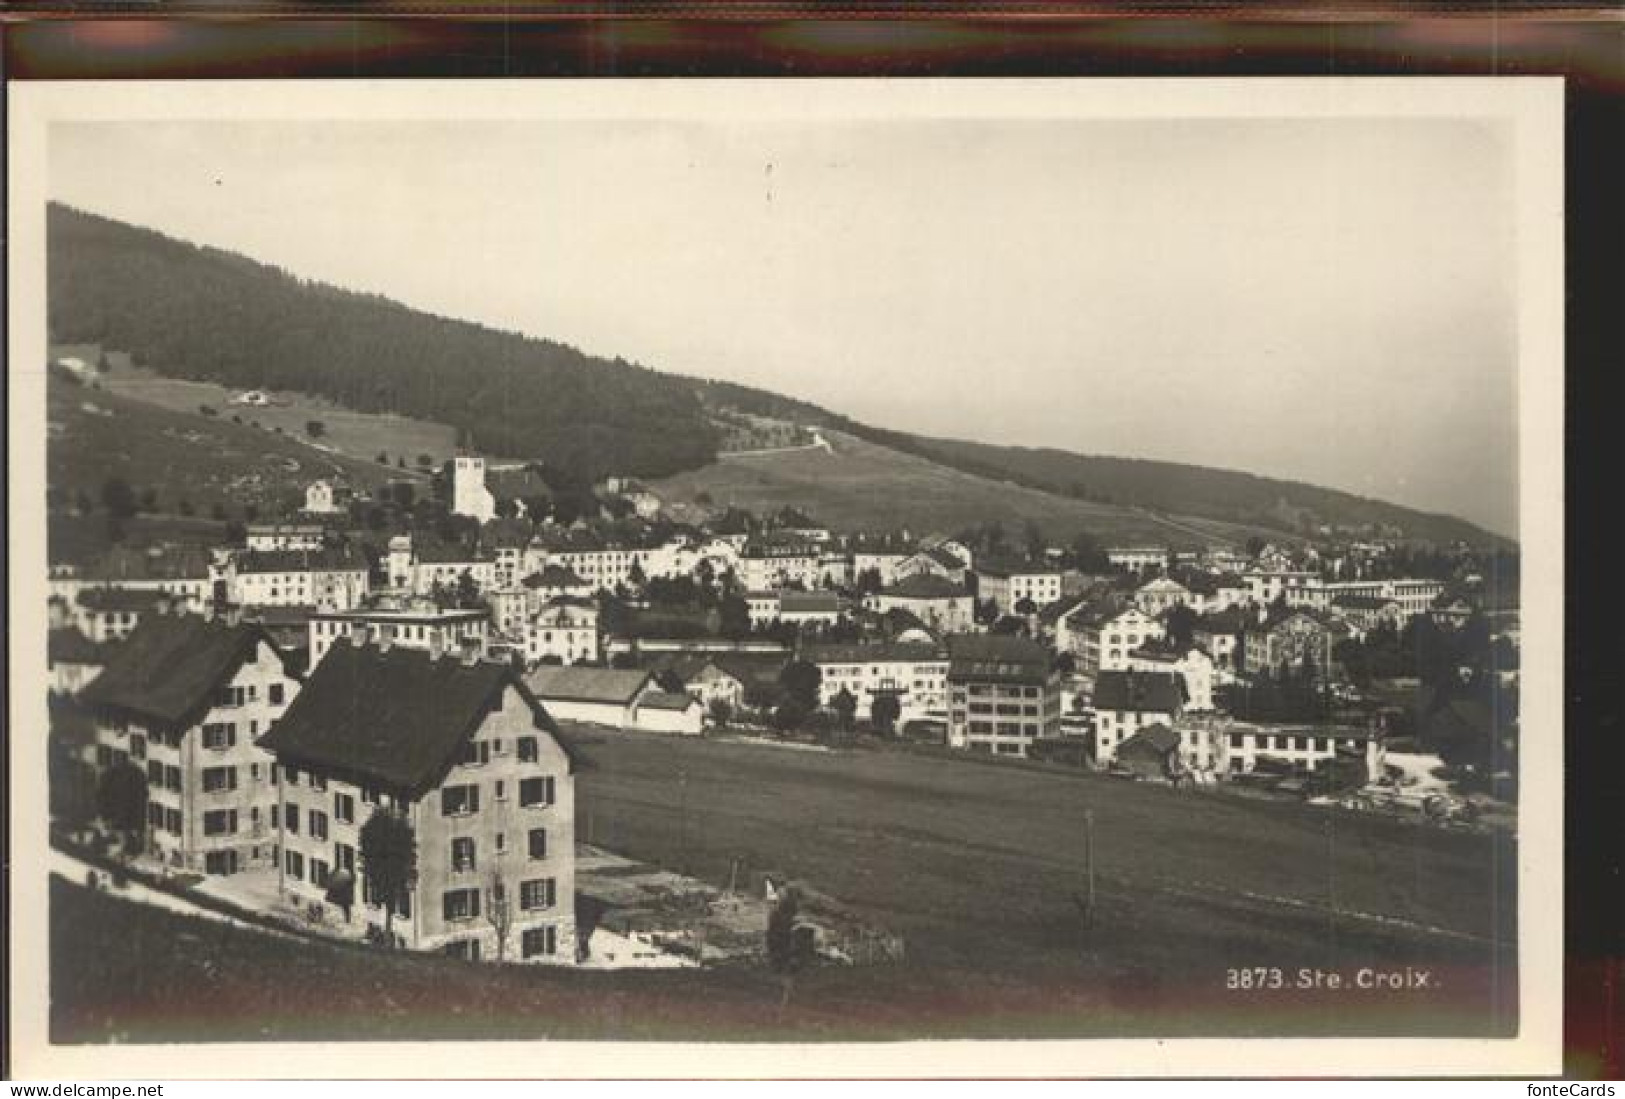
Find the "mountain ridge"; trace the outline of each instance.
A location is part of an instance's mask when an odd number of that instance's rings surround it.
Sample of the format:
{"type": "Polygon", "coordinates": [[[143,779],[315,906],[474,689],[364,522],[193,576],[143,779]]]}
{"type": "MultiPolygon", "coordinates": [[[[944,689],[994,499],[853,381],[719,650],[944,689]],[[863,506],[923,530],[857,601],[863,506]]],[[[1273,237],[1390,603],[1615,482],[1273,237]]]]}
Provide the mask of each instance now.
{"type": "Polygon", "coordinates": [[[48,309],[51,342],[93,342],[121,348],[168,374],[244,387],[312,392],[361,411],[392,411],[447,423],[480,449],[500,458],[541,459],[589,481],[615,472],[657,478],[699,469],[719,460],[716,410],[733,409],[832,429],[975,476],[1005,481],[1070,499],[1142,508],[1311,536],[1327,526],[1344,533],[1505,546],[1513,541],[1461,519],[1302,482],[1184,463],[931,437],[871,425],[798,398],[734,382],[681,375],[579,350],[564,343],[418,310],[381,295],[314,282],[240,254],[54,203],[48,209],[48,309]]]}

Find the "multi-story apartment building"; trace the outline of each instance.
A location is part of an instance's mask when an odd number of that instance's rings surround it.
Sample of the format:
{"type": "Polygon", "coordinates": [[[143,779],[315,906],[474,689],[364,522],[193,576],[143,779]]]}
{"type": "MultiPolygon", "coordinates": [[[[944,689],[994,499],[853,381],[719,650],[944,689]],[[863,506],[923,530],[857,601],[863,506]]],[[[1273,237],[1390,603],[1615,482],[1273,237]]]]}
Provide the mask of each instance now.
{"type": "Polygon", "coordinates": [[[993,754],[1025,756],[1036,740],[1061,737],[1060,679],[1053,669],[1048,651],[1026,638],[1000,635],[958,635],[948,638],[949,665],[948,676],[949,706],[948,745],[993,754]]]}
{"type": "Polygon", "coordinates": [[[803,647],[800,658],[818,665],[821,673],[820,704],[828,708],[844,688],[856,701],[856,718],[867,721],[871,718],[874,699],[886,695],[894,696],[899,704],[899,723],[920,719],[946,720],[948,715],[947,696],[948,654],[942,647],[928,644],[893,644],[811,645],[803,647]]]}
{"type": "Polygon", "coordinates": [[[975,629],[975,598],[966,587],[939,574],[917,573],[902,578],[895,583],[865,597],[865,607],[878,613],[900,608],[909,612],[931,629],[944,632],[968,632],[975,629]]]}
{"type": "Polygon", "coordinates": [[[1095,745],[1094,758],[1097,766],[1107,766],[1114,757],[1117,748],[1132,736],[1155,725],[1173,727],[1185,710],[1184,690],[1179,675],[1166,671],[1138,671],[1126,669],[1103,671],[1096,677],[1091,704],[1094,715],[1095,745]]]}
{"type": "Polygon", "coordinates": [[[286,550],[317,551],[324,547],[324,529],[318,524],[257,524],[248,526],[246,532],[246,548],[251,551],[282,551],[286,550]]]}
{"type": "Polygon", "coordinates": [[[737,578],[746,589],[752,591],[765,591],[798,584],[808,588],[816,587],[821,575],[823,552],[819,544],[776,540],[759,540],[748,543],[740,553],[737,564],[737,578]]]}
{"type": "Polygon", "coordinates": [[[241,606],[310,606],[328,610],[347,610],[360,605],[369,593],[368,565],[359,552],[347,547],[339,549],[306,549],[250,550],[237,555],[231,577],[231,601],[241,606]]]}
{"type": "Polygon", "coordinates": [[[1034,563],[1002,563],[987,561],[977,564],[974,570],[977,580],[977,597],[984,601],[992,601],[1001,613],[1005,615],[1019,613],[1016,606],[1026,600],[1039,609],[1062,598],[1062,570],[1034,563]]]}
{"type": "Polygon", "coordinates": [[[182,609],[193,614],[207,614],[218,596],[225,598],[226,573],[210,552],[196,547],[155,547],[143,550],[124,546],[116,546],[81,569],[53,569],[49,584],[50,594],[71,604],[82,590],[89,588],[113,588],[122,590],[164,593],[178,598],[182,609]]]}
{"type": "Polygon", "coordinates": [[[268,812],[274,801],[269,758],[255,743],[283,714],[300,689],[268,635],[255,625],[233,625],[189,615],[150,616],[109,656],[106,668],[79,696],[95,716],[95,764],[102,770],[125,760],[141,768],[148,779],[147,849],[174,867],[214,874],[228,874],[272,859],[274,843],[268,812]]]}
{"type": "Polygon", "coordinates": [[[1125,546],[1108,548],[1106,554],[1108,561],[1115,567],[1126,571],[1138,573],[1160,570],[1167,566],[1170,554],[1167,547],[1155,546],[1125,546]]]}
{"type": "Polygon", "coordinates": [[[1250,675],[1278,672],[1287,667],[1297,669],[1307,661],[1318,674],[1325,675],[1330,670],[1334,643],[1338,636],[1337,625],[1316,614],[1301,610],[1289,610],[1270,616],[1261,622],[1249,624],[1244,639],[1244,671],[1250,675]]]}
{"type": "Polygon", "coordinates": [[[441,609],[425,600],[405,600],[346,611],[317,612],[309,622],[309,667],[315,668],[332,646],[344,639],[383,643],[416,650],[463,651],[470,645],[483,654],[491,639],[490,612],[485,609],[441,609]]]}
{"type": "Polygon", "coordinates": [[[393,929],[410,949],[442,951],[459,957],[571,964],[576,960],[573,761],[550,716],[509,666],[456,655],[349,643],[336,647],[311,675],[302,694],[262,743],[276,758],[276,831],[282,891],[354,928],[385,925],[385,900],[394,911],[393,929]],[[411,828],[417,853],[415,883],[396,899],[373,896],[362,851],[362,830],[373,813],[397,813],[411,828]],[[329,899],[340,870],[359,886],[348,913],[329,899]]]}
{"type": "Polygon", "coordinates": [[[182,598],[159,590],[94,587],[81,590],[70,612],[71,624],[91,641],[99,644],[123,639],[133,632],[141,620],[150,615],[174,611],[178,613],[182,608],[182,598]]]}
{"type": "Polygon", "coordinates": [[[1086,673],[1127,668],[1129,654],[1164,635],[1163,625],[1136,607],[1107,599],[1083,606],[1065,619],[1067,641],[1072,652],[1077,656],[1079,669],[1086,673]]]}
{"type": "Polygon", "coordinates": [[[1167,643],[1154,641],[1130,653],[1127,664],[1128,669],[1137,672],[1151,672],[1172,673],[1179,677],[1183,686],[1186,712],[1210,712],[1214,707],[1215,664],[1212,658],[1201,648],[1195,645],[1182,648],[1167,643]]]}
{"type": "Polygon", "coordinates": [[[550,601],[527,622],[524,631],[526,664],[531,667],[550,657],[555,657],[564,665],[598,661],[600,655],[598,606],[592,599],[567,596],[559,596],[550,601]]]}

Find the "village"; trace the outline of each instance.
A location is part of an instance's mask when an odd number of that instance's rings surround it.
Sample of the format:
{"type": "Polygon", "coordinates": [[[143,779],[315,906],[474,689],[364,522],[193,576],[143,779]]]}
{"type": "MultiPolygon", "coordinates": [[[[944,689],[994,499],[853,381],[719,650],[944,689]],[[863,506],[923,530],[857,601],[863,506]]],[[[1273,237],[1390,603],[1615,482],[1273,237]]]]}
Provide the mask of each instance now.
{"type": "Polygon", "coordinates": [[[243,525],[229,545],[163,540],[118,544],[83,560],[55,555],[49,584],[52,802],[58,854],[97,882],[110,866],[276,927],[463,958],[609,968],[782,963],[791,951],[847,965],[897,960],[903,938],[776,868],[731,866],[727,882],[701,881],[603,847],[576,787],[579,743],[612,736],[736,742],[769,751],[876,752],[1112,776],[1220,797],[1313,800],[1431,827],[1515,828],[1519,616],[1505,561],[1461,546],[1422,549],[1382,536],[1171,545],[1046,545],[1041,531],[834,532],[792,507],[761,516],[732,506],[674,508],[634,478],[610,477],[564,508],[535,467],[498,466],[461,451],[420,498],[408,484],[369,494],[333,478],[312,481],[288,512],[243,525]]]}

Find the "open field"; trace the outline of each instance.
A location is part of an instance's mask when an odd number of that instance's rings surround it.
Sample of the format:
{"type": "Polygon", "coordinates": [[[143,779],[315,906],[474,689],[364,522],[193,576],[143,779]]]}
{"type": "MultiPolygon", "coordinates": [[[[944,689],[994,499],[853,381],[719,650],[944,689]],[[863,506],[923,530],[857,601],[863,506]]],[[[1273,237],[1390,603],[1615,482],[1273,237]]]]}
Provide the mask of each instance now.
{"type": "Polygon", "coordinates": [[[171,378],[149,369],[132,367],[113,370],[99,377],[106,390],[182,413],[197,413],[202,404],[216,409],[225,420],[240,415],[245,423],[257,422],[270,431],[280,426],[285,434],[305,441],[307,422],[318,419],[325,427],[318,443],[357,460],[372,462],[380,452],[387,454],[392,465],[404,456],[409,470],[419,470],[418,455],[428,454],[435,468],[455,454],[456,431],[448,426],[406,417],[346,410],[327,400],[303,394],[276,392],[266,394],[275,402],[267,406],[241,406],[230,403],[240,392],[214,383],[171,378]]]}
{"type": "Polygon", "coordinates": [[[156,490],[158,510],[173,512],[185,501],[200,516],[207,516],[218,503],[234,518],[250,503],[266,515],[303,505],[303,487],[317,477],[342,475],[361,488],[371,488],[399,475],[399,471],[315,449],[296,437],[232,422],[224,409],[221,418],[170,410],[114,392],[77,386],[52,376],[48,384],[47,483],[71,498],[81,490],[96,501],[106,478],[120,476],[139,492],[156,490]]]}
{"type": "Polygon", "coordinates": [[[1181,792],[1089,776],[878,752],[804,753],[769,747],[576,730],[581,754],[578,836],[722,884],[733,860],[790,874],[907,939],[907,960],[897,965],[815,969],[796,978],[789,1007],[780,1011],[781,982],[758,968],[601,972],[493,967],[275,939],[137,907],[57,881],[53,886],[53,1034],[59,1041],[389,1038],[541,1037],[885,1040],[909,1037],[1046,1037],[1112,1035],[1505,1034],[1515,1026],[1516,973],[1511,950],[1512,913],[1489,902],[1496,872],[1509,873],[1516,857],[1510,841],[1276,803],[1181,792]],[[1399,971],[1407,965],[1432,971],[1435,989],[1226,991],[1226,970],[1241,966],[1281,966],[1291,983],[1302,966],[1355,978],[1364,966],[1399,971]],[[1072,897],[1084,889],[1083,812],[1094,810],[1098,905],[1095,931],[1085,937],[1072,897]]]}
{"type": "MultiPolygon", "coordinates": [[[[1061,542],[1084,530],[1105,541],[1197,542],[1204,540],[1180,521],[1171,524],[1141,509],[1083,501],[983,478],[832,430],[822,431],[834,453],[813,449],[762,455],[732,455],[729,459],[653,483],[660,497],[687,502],[706,492],[717,505],[736,505],[760,512],[793,505],[838,530],[907,529],[919,535],[936,529],[949,533],[995,519],[1017,533],[1028,519],[1038,524],[1052,542],[1061,542]]],[[[1204,521],[1200,527],[1214,544],[1243,541],[1254,530],[1204,521]]]]}

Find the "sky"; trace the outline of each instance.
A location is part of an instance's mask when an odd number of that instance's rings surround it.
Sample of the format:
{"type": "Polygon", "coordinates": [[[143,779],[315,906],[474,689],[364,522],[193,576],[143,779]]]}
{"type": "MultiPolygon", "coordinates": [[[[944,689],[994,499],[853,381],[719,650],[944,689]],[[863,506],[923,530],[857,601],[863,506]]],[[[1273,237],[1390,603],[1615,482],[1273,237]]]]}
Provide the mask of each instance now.
{"type": "Polygon", "coordinates": [[[396,122],[137,122],[56,124],[50,137],[49,194],[59,201],[441,314],[549,338],[668,371],[763,386],[884,427],[949,437],[1201,464],[1317,483],[1467,518],[1504,534],[1517,535],[1516,250],[1510,132],[1492,122],[1445,119],[766,119],[396,122]]]}

